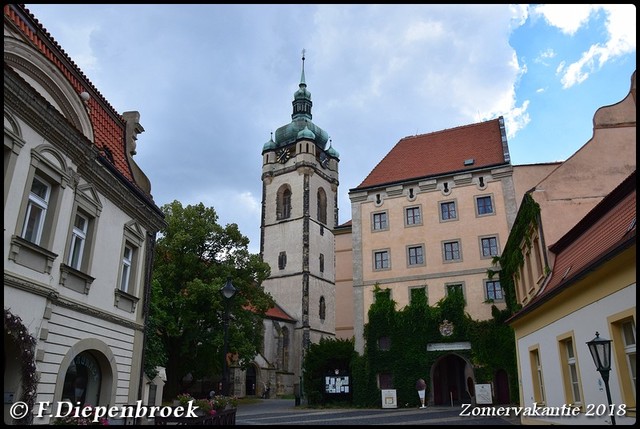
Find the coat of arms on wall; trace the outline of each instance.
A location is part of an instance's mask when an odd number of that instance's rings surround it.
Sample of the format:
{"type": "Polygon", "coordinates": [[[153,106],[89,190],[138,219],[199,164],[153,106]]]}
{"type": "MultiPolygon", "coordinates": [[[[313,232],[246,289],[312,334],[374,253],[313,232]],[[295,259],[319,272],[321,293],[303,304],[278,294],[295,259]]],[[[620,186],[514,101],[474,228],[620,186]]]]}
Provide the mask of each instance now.
{"type": "Polygon", "coordinates": [[[442,322],[439,326],[439,331],[442,336],[447,337],[453,334],[454,327],[452,323],[446,319],[442,321],[442,322]]]}

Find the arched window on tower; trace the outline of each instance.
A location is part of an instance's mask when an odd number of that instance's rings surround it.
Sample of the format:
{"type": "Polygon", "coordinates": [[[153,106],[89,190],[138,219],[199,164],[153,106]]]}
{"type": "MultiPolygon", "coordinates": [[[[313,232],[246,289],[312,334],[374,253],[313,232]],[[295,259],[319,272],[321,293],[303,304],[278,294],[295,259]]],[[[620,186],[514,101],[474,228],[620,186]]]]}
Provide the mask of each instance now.
{"type": "Polygon", "coordinates": [[[289,185],[284,184],[280,187],[277,194],[276,215],[276,219],[288,219],[291,215],[291,191],[289,185]]]}
{"type": "Polygon", "coordinates": [[[323,188],[319,188],[317,194],[317,217],[319,222],[326,224],[327,222],[327,198],[326,193],[323,188]]]}
{"type": "Polygon", "coordinates": [[[324,321],[326,317],[326,306],[325,299],[324,297],[320,297],[319,306],[319,316],[322,322],[323,321],[324,321]]]}

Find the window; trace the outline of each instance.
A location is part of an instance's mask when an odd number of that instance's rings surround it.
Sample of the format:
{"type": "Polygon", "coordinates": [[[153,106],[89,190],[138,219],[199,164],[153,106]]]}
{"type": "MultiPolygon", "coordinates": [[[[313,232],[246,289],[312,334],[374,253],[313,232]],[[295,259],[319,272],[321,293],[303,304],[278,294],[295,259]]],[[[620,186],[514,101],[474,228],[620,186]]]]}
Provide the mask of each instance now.
{"type": "Polygon", "coordinates": [[[636,379],[636,325],[631,321],[622,322],[622,335],[624,347],[624,351],[626,358],[626,365],[631,382],[631,385],[634,389],[634,395],[635,397],[636,379]]]}
{"type": "Polygon", "coordinates": [[[480,239],[481,243],[481,258],[490,258],[499,255],[498,245],[497,241],[497,237],[493,236],[494,237],[485,237],[480,239]]]}
{"type": "Polygon", "coordinates": [[[317,194],[317,213],[318,221],[324,224],[328,223],[327,222],[327,198],[326,193],[323,188],[319,188],[317,194]]]}
{"type": "Polygon", "coordinates": [[[405,225],[407,226],[418,225],[422,224],[421,214],[420,207],[410,207],[405,209],[405,225]]]}
{"type": "Polygon", "coordinates": [[[122,261],[120,288],[123,292],[129,293],[130,282],[131,278],[131,269],[133,257],[133,248],[129,245],[125,245],[122,261]]]}
{"type": "Polygon", "coordinates": [[[63,385],[62,400],[71,402],[75,406],[78,402],[80,407],[89,404],[94,406],[100,403],[100,395],[102,375],[99,363],[91,353],[87,351],[83,351],[74,358],[66,372],[63,385]]]}
{"type": "Polygon", "coordinates": [[[283,219],[288,219],[291,215],[291,198],[292,196],[291,191],[288,185],[282,185],[279,189],[277,194],[276,211],[276,217],[278,220],[283,219]]]}
{"type": "Polygon", "coordinates": [[[378,349],[381,351],[386,351],[390,350],[391,340],[389,336],[383,336],[378,339],[378,349]]]}
{"type": "Polygon", "coordinates": [[[440,203],[440,220],[443,221],[455,220],[457,217],[456,206],[455,201],[444,202],[440,203]]]}
{"type": "Polygon", "coordinates": [[[32,183],[28,201],[22,235],[23,238],[37,245],[40,245],[45,220],[51,192],[51,186],[44,180],[37,176],[35,176],[32,183]]]}
{"type": "Polygon", "coordinates": [[[320,254],[319,257],[319,268],[321,273],[325,272],[324,271],[324,254],[320,254]]]}
{"type": "Polygon", "coordinates": [[[134,313],[138,301],[139,301],[138,295],[143,288],[138,285],[140,277],[139,273],[140,263],[143,259],[142,248],[144,241],[144,231],[135,221],[131,221],[124,226],[124,238],[122,246],[120,271],[119,272],[118,285],[115,291],[115,301],[114,305],[121,309],[134,313]]]}
{"type": "Polygon", "coordinates": [[[374,251],[374,270],[382,270],[389,269],[390,267],[389,254],[389,250],[383,250],[379,251],[374,251]]]}
{"type": "Polygon", "coordinates": [[[460,242],[456,240],[457,241],[451,241],[443,242],[443,253],[445,262],[461,261],[460,242]]]}
{"type": "Polygon", "coordinates": [[[410,303],[418,302],[423,301],[428,304],[427,297],[427,288],[423,286],[419,287],[416,287],[410,288],[410,303]]]}
{"type": "Polygon", "coordinates": [[[621,313],[610,316],[608,319],[611,324],[612,346],[612,360],[615,360],[622,402],[626,404],[628,408],[636,408],[636,322],[635,318],[636,308],[635,303],[629,303],[630,308],[621,313]]]}
{"type": "Polygon", "coordinates": [[[415,246],[411,246],[407,247],[407,251],[408,265],[413,266],[424,265],[424,247],[421,245],[417,245],[415,246]]]}
{"type": "Polygon", "coordinates": [[[487,300],[496,301],[504,301],[503,291],[500,284],[499,280],[485,280],[485,295],[487,300]]]}
{"type": "Polygon", "coordinates": [[[454,294],[460,294],[464,297],[464,291],[463,284],[461,283],[453,283],[451,284],[447,284],[445,285],[446,295],[448,296],[454,294]]]}
{"type": "Polygon", "coordinates": [[[287,256],[286,252],[282,251],[284,252],[280,252],[278,258],[278,267],[280,270],[284,270],[286,266],[287,262],[287,256]]]}
{"type": "Polygon", "coordinates": [[[325,299],[324,297],[320,297],[319,304],[319,317],[321,321],[324,321],[326,317],[326,304],[325,299]]]}
{"type": "Polygon", "coordinates": [[[280,355],[281,361],[281,369],[288,371],[289,355],[289,346],[290,338],[289,329],[284,325],[281,332],[282,336],[281,337],[281,351],[280,355]]]}
{"type": "Polygon", "coordinates": [[[476,197],[476,215],[480,216],[492,214],[494,213],[493,205],[491,196],[483,196],[479,197],[476,197]]]}
{"type": "Polygon", "coordinates": [[[540,361],[539,349],[536,347],[529,350],[532,375],[533,389],[533,393],[534,401],[540,404],[545,404],[545,391],[541,360],[540,361]]]}
{"type": "Polygon", "coordinates": [[[68,265],[76,270],[80,270],[84,248],[87,237],[87,233],[89,221],[88,218],[80,213],[76,213],[72,234],[71,243],[68,260],[68,265]]]}
{"type": "Polygon", "coordinates": [[[382,372],[378,374],[378,386],[381,390],[392,389],[393,389],[394,386],[392,373],[388,372],[382,372]]]}
{"type": "Polygon", "coordinates": [[[391,298],[391,293],[390,289],[384,289],[382,290],[377,290],[374,294],[374,298],[377,302],[378,299],[385,300],[390,300],[391,298]]]}
{"type": "Polygon", "coordinates": [[[386,211],[384,212],[380,212],[374,213],[372,214],[373,220],[373,231],[387,230],[388,228],[387,212],[386,211]]]}
{"type": "MultiPolygon", "coordinates": [[[[52,147],[47,145],[41,145],[31,150],[30,166],[25,183],[24,196],[20,206],[19,219],[14,233],[11,237],[11,241],[8,259],[38,272],[50,274],[53,267],[53,262],[59,256],[52,252],[55,236],[60,229],[56,227],[56,223],[59,218],[60,204],[63,192],[71,178],[72,171],[66,164],[65,157],[52,147]]],[[[65,255],[62,260],[67,260],[65,255]]]]}
{"type": "Polygon", "coordinates": [[[74,199],[74,207],[71,212],[69,232],[64,262],[60,266],[60,284],[77,292],[87,294],[94,279],[90,276],[92,255],[95,246],[97,230],[97,224],[102,208],[98,194],[92,185],[86,184],[80,184],[75,188],[74,199]]]}
{"type": "Polygon", "coordinates": [[[561,340],[559,344],[560,348],[563,380],[565,389],[565,400],[567,404],[578,405],[582,404],[580,384],[579,380],[573,338],[570,336],[561,340]]]}

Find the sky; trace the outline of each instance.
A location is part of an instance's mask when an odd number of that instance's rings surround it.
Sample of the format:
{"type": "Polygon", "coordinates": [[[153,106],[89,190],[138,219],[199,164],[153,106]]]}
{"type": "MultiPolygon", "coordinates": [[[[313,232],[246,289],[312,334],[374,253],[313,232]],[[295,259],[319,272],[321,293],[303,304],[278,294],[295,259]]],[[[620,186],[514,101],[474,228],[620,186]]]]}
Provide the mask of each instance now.
{"type": "Polygon", "coordinates": [[[617,103],[627,96],[636,63],[636,11],[634,5],[472,5],[214,4],[114,5],[26,4],[29,9],[118,113],[138,111],[144,132],[138,136],[136,161],[151,181],[153,199],[159,207],[178,199],[184,206],[201,203],[216,210],[221,226],[236,222],[242,234],[250,238],[249,252],[259,253],[260,243],[262,147],[278,128],[291,122],[293,95],[300,83],[303,48],[305,79],[313,104],[311,121],[329,134],[332,147],[340,153],[338,203],[340,224],[351,219],[350,189],[356,188],[401,138],[504,117],[512,165],[563,161],[587,143],[593,132],[593,116],[598,108],[617,103]]]}

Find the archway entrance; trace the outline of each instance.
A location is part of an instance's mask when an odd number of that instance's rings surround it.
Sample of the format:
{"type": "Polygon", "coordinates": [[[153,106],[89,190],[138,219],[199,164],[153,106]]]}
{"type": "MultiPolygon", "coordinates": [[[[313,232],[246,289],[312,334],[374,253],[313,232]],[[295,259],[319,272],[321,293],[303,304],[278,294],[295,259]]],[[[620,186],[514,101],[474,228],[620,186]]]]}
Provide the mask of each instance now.
{"type": "Polygon", "coordinates": [[[465,360],[454,354],[449,354],[439,359],[432,367],[432,379],[433,389],[432,396],[434,405],[444,405],[459,404],[463,402],[469,402],[466,385],[465,370],[467,364],[465,360]]]}
{"type": "Polygon", "coordinates": [[[256,379],[257,381],[256,373],[256,369],[253,364],[249,365],[246,371],[245,386],[246,396],[256,396],[256,379]]]}

